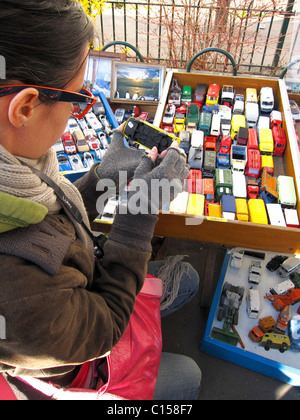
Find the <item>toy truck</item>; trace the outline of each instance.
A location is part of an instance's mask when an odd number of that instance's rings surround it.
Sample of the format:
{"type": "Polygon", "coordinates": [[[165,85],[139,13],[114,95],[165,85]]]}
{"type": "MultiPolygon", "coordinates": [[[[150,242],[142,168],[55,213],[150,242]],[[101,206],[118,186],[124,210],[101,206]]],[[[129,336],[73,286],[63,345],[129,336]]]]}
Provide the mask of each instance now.
{"type": "Polygon", "coordinates": [[[194,94],[194,103],[196,103],[199,108],[200,109],[201,109],[205,101],[205,97],[207,89],[207,85],[203,83],[198,83],[194,94]]]}
{"type": "Polygon", "coordinates": [[[281,264],[277,270],[277,274],[282,278],[286,278],[298,270],[299,267],[300,269],[300,259],[296,257],[289,257],[281,264]]]}
{"type": "Polygon", "coordinates": [[[222,105],[226,105],[230,107],[233,107],[234,97],[234,90],[233,86],[229,85],[223,85],[221,95],[221,103],[222,105]]]}
{"type": "Polygon", "coordinates": [[[182,90],[181,103],[185,103],[190,104],[192,101],[192,87],[190,86],[184,86],[182,90]]]}
{"type": "Polygon", "coordinates": [[[270,120],[271,128],[275,127],[273,126],[277,126],[281,127],[282,125],[282,115],[280,111],[274,110],[270,113],[270,120]]]}
{"type": "Polygon", "coordinates": [[[241,116],[244,112],[245,102],[245,89],[243,88],[238,88],[235,88],[235,97],[233,110],[233,114],[241,114],[241,116]]]}
{"type": "Polygon", "coordinates": [[[194,130],[191,137],[191,146],[189,150],[189,154],[188,158],[189,164],[192,169],[201,169],[203,164],[203,153],[204,135],[203,131],[199,130],[194,130]]]}
{"type": "Polygon", "coordinates": [[[232,112],[231,108],[227,106],[223,105],[219,105],[219,113],[221,121],[221,134],[222,136],[229,135],[230,133],[231,126],[232,112]]]}
{"type": "Polygon", "coordinates": [[[203,171],[203,177],[206,177],[213,178],[215,173],[216,165],[216,151],[206,150],[204,154],[203,171]]]}
{"type": "Polygon", "coordinates": [[[210,84],[208,90],[206,98],[206,105],[213,105],[218,103],[219,99],[220,89],[220,85],[216,84],[210,84]]]}
{"type": "Polygon", "coordinates": [[[247,182],[247,195],[248,199],[255,199],[258,197],[259,191],[259,185],[257,181],[252,179],[248,179],[247,182]]]}
{"type": "Polygon", "coordinates": [[[284,334],[292,317],[291,305],[287,305],[281,310],[278,316],[277,322],[274,333],[284,334]]]}
{"type": "Polygon", "coordinates": [[[238,114],[234,114],[231,121],[231,132],[230,132],[232,139],[235,139],[236,136],[240,127],[246,127],[246,123],[245,116],[243,115],[238,114]]]}
{"type": "Polygon", "coordinates": [[[193,123],[195,123],[197,127],[198,127],[200,115],[199,109],[197,105],[198,104],[191,103],[189,107],[187,108],[186,119],[186,124],[193,123]]]}
{"type": "Polygon", "coordinates": [[[218,200],[220,200],[223,194],[227,194],[228,195],[232,194],[232,189],[233,185],[232,180],[232,175],[231,170],[227,169],[221,169],[217,168],[215,172],[215,177],[216,195],[218,200]]]}
{"type": "Polygon", "coordinates": [[[172,84],[172,85],[169,91],[168,102],[170,104],[174,104],[175,106],[179,106],[181,103],[182,89],[179,87],[177,79],[173,79],[172,84]]]}
{"type": "Polygon", "coordinates": [[[234,309],[233,321],[233,325],[238,325],[239,315],[239,309],[242,303],[245,291],[244,287],[239,286],[235,286],[225,281],[221,295],[219,309],[217,317],[218,321],[222,321],[225,315],[226,309],[228,306],[232,306],[234,309]]]}
{"type": "Polygon", "coordinates": [[[262,154],[261,157],[261,171],[266,170],[266,171],[268,174],[273,176],[274,172],[274,160],[272,155],[266,155],[262,154]]]}
{"type": "Polygon", "coordinates": [[[262,270],[260,261],[258,260],[252,260],[250,267],[249,265],[249,270],[248,281],[250,284],[254,284],[257,285],[260,283],[261,275],[262,270]]]}
{"type": "Polygon", "coordinates": [[[278,198],[278,192],[276,188],[276,178],[269,174],[266,169],[263,169],[262,173],[261,182],[261,187],[260,187],[263,198],[265,203],[267,202],[270,203],[276,202],[278,198]]]}
{"type": "Polygon", "coordinates": [[[272,316],[268,316],[266,317],[260,318],[258,324],[263,333],[266,333],[273,332],[276,326],[276,323],[273,317],[272,316]]]}

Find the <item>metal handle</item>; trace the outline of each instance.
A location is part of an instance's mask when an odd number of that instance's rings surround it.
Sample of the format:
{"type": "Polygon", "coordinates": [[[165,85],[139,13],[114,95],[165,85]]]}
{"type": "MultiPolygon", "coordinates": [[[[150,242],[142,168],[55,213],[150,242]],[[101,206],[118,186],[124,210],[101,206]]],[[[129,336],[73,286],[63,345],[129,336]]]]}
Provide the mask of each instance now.
{"type": "Polygon", "coordinates": [[[114,41],[105,45],[102,49],[102,51],[104,51],[108,49],[110,47],[116,45],[123,45],[130,48],[136,53],[139,58],[141,62],[144,62],[144,60],[141,54],[137,49],[137,48],[127,42],[123,41],[114,41]]]}
{"type": "Polygon", "coordinates": [[[194,56],[189,63],[187,68],[187,72],[190,72],[192,65],[197,58],[201,55],[207,52],[218,52],[223,54],[227,56],[231,62],[233,67],[233,75],[236,76],[237,76],[237,72],[236,65],[234,58],[226,51],[222,49],[213,47],[211,47],[202,50],[194,55],[194,56]]]}
{"type": "Polygon", "coordinates": [[[283,70],[280,76],[280,79],[283,79],[289,68],[293,66],[295,64],[300,61],[300,57],[296,59],[289,63],[287,67],[283,70]]]}

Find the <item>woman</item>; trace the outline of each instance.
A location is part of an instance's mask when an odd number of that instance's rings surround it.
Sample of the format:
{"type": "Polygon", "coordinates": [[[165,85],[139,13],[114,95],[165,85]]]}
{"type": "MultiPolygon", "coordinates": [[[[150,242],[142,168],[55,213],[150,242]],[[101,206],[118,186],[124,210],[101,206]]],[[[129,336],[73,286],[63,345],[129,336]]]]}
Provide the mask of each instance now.
{"type": "MultiPolygon", "coordinates": [[[[63,133],[71,113],[77,115],[73,102],[81,102],[80,118],[86,113],[94,103],[87,92],[81,95],[90,42],[93,38],[93,25],[78,2],[69,0],[3,0],[0,11],[0,54],[6,59],[6,80],[0,80],[0,280],[1,287],[0,313],[6,321],[6,339],[0,342],[0,372],[4,372],[8,378],[20,376],[42,378],[63,386],[71,386],[84,362],[103,358],[119,342],[128,324],[137,296],[143,285],[151,252],[151,240],[157,216],[150,214],[117,214],[109,237],[104,246],[104,257],[95,266],[93,242],[89,233],[89,223],[96,217],[96,185],[104,179],[117,180],[119,170],[126,171],[128,180],[139,177],[149,184],[153,178],[178,178],[178,188],[187,175],[185,160],[176,147],[171,147],[160,165],[155,165],[158,153],[154,148],[147,157],[122,146],[122,131],[114,131],[112,145],[100,165],[96,164],[87,175],[77,182],[76,187],[60,175],[55,153],[51,147],[63,133]],[[55,182],[54,186],[48,184],[49,179],[55,182]],[[62,193],[62,198],[57,191],[56,184],[62,193]],[[40,178],[46,175],[46,181],[40,178]]],[[[175,363],[180,363],[186,372],[194,371],[189,393],[182,398],[196,398],[200,382],[200,372],[190,359],[181,359],[175,363]]],[[[156,398],[173,398],[158,392],[167,379],[158,374],[156,398]]],[[[142,198],[151,202],[147,194],[142,198]]],[[[161,208],[162,201],[156,204],[161,208]]]]}

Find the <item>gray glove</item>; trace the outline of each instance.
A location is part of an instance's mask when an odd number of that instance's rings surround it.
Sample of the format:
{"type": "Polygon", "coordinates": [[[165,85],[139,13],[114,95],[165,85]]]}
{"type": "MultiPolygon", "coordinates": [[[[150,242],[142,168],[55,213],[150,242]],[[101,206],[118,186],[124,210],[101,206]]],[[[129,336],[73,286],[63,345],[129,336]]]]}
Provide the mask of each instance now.
{"type": "Polygon", "coordinates": [[[184,180],[189,176],[189,167],[186,162],[186,156],[177,149],[171,147],[164,158],[157,167],[150,157],[144,156],[135,171],[133,179],[130,185],[130,190],[128,196],[128,211],[132,214],[158,214],[161,209],[172,201],[183,189],[184,180]]]}
{"type": "Polygon", "coordinates": [[[145,153],[144,151],[132,149],[125,146],[124,141],[124,136],[122,132],[118,130],[114,130],[112,136],[112,140],[110,145],[104,156],[102,161],[96,169],[97,174],[100,180],[108,179],[112,180],[115,184],[121,190],[125,185],[119,186],[119,172],[126,172],[128,182],[133,178],[134,172],[141,161],[142,157],[145,153]]]}

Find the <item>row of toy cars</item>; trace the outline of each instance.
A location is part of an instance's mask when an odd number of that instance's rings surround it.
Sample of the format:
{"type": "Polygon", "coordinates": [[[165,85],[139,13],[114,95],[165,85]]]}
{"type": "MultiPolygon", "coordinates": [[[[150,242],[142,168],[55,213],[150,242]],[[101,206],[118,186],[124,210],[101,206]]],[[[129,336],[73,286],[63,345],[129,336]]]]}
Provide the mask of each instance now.
{"type": "Polygon", "coordinates": [[[76,171],[86,171],[97,161],[101,161],[105,152],[109,145],[112,128],[108,121],[105,113],[105,109],[101,102],[97,102],[93,110],[86,115],[84,119],[78,120],[75,118],[70,118],[67,125],[65,132],[53,147],[56,151],[61,172],[76,171]]]}

